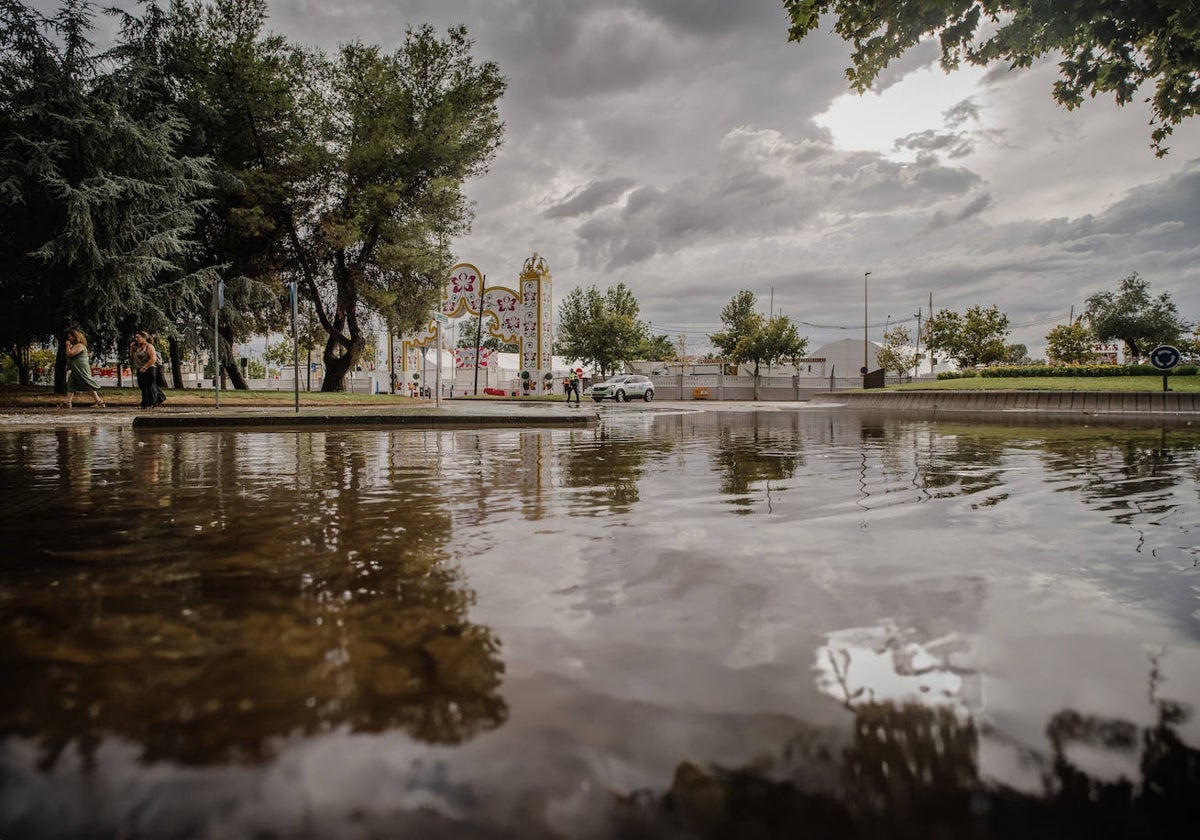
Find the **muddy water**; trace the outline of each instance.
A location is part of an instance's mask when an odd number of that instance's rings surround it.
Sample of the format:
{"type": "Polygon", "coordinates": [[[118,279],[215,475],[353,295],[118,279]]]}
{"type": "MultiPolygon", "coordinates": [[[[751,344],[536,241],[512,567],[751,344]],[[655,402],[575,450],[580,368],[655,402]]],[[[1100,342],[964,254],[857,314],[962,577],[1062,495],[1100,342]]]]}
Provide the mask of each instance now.
{"type": "Polygon", "coordinates": [[[1160,836],[1197,815],[1200,787],[1200,432],[1190,427],[962,424],[820,410],[692,413],[614,409],[597,429],[146,433],[111,425],[0,429],[0,837],[360,837],[959,836],[1160,836]]]}

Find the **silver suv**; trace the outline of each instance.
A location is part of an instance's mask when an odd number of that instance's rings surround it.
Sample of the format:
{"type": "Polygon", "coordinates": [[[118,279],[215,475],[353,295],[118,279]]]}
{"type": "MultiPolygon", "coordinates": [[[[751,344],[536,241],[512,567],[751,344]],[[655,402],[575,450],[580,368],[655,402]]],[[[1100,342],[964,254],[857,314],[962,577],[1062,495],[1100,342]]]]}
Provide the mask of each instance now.
{"type": "Polygon", "coordinates": [[[633,398],[640,398],[647,402],[652,401],[654,396],[654,385],[647,376],[635,374],[627,374],[615,376],[603,382],[591,386],[588,393],[595,401],[599,402],[605,399],[612,399],[618,402],[626,402],[633,398]]]}

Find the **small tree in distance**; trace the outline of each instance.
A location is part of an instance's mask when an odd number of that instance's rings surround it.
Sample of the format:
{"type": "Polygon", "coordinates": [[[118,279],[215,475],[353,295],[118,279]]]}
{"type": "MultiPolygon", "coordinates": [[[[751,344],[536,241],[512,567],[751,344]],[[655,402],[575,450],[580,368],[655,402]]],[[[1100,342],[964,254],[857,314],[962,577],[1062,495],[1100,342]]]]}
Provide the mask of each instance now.
{"type": "Polygon", "coordinates": [[[915,350],[910,348],[910,334],[908,328],[902,324],[885,331],[883,338],[883,345],[877,350],[876,359],[880,367],[887,371],[894,371],[897,375],[902,376],[912,371],[916,360],[915,350]]]}
{"type": "Polygon", "coordinates": [[[927,345],[931,351],[944,351],[961,367],[973,367],[977,365],[1003,361],[1005,357],[1007,336],[1009,332],[1009,318],[994,305],[987,309],[977,305],[968,308],[964,317],[950,310],[941,310],[928,321],[927,345]]]}
{"type": "Polygon", "coordinates": [[[569,292],[558,309],[559,330],[554,353],[595,366],[602,378],[616,371],[635,356],[646,335],[645,327],[638,318],[640,306],[630,290],[622,282],[601,294],[595,285],[586,288],[578,287],[569,292]]]}
{"type": "Polygon", "coordinates": [[[1072,323],[1055,325],[1045,337],[1047,342],[1047,353],[1052,361],[1067,364],[1078,364],[1090,361],[1095,355],[1095,338],[1092,332],[1085,324],[1082,315],[1072,323]]]}
{"type": "Polygon", "coordinates": [[[794,324],[785,316],[775,316],[768,319],[756,311],[757,302],[754,293],[743,289],[735,295],[722,311],[721,319],[725,329],[709,336],[714,346],[727,358],[737,363],[753,365],[754,386],[756,399],[759,380],[759,372],[761,364],[794,363],[807,351],[808,339],[800,336],[794,324]]]}

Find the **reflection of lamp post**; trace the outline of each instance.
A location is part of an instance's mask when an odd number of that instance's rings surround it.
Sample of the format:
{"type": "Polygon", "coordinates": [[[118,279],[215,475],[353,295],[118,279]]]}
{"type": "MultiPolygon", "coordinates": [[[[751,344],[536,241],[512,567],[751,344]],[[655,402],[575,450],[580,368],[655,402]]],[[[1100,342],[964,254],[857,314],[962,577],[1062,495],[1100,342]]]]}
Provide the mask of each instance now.
{"type": "Polygon", "coordinates": [[[872,272],[868,271],[864,273],[864,360],[862,370],[865,385],[865,375],[869,372],[868,357],[868,349],[869,345],[868,332],[868,315],[867,292],[868,290],[867,279],[872,272]]]}

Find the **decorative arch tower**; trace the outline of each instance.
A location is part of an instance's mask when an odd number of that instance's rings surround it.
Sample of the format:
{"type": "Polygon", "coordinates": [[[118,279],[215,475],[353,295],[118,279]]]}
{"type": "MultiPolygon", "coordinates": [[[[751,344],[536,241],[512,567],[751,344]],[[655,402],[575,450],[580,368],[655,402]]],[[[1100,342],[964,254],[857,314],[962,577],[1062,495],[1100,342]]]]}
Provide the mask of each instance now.
{"type": "MultiPolygon", "coordinates": [[[[486,287],[484,275],[472,264],[460,263],[452,268],[443,288],[439,308],[440,315],[451,318],[467,314],[480,316],[488,335],[508,344],[517,344],[520,349],[522,394],[533,395],[553,392],[552,360],[553,320],[552,276],[544,259],[535,253],[524,262],[515,290],[501,286],[486,287]]],[[[436,320],[432,316],[425,329],[402,336],[400,342],[401,382],[407,384],[414,381],[414,374],[418,371],[420,350],[436,341],[436,320]]]]}

